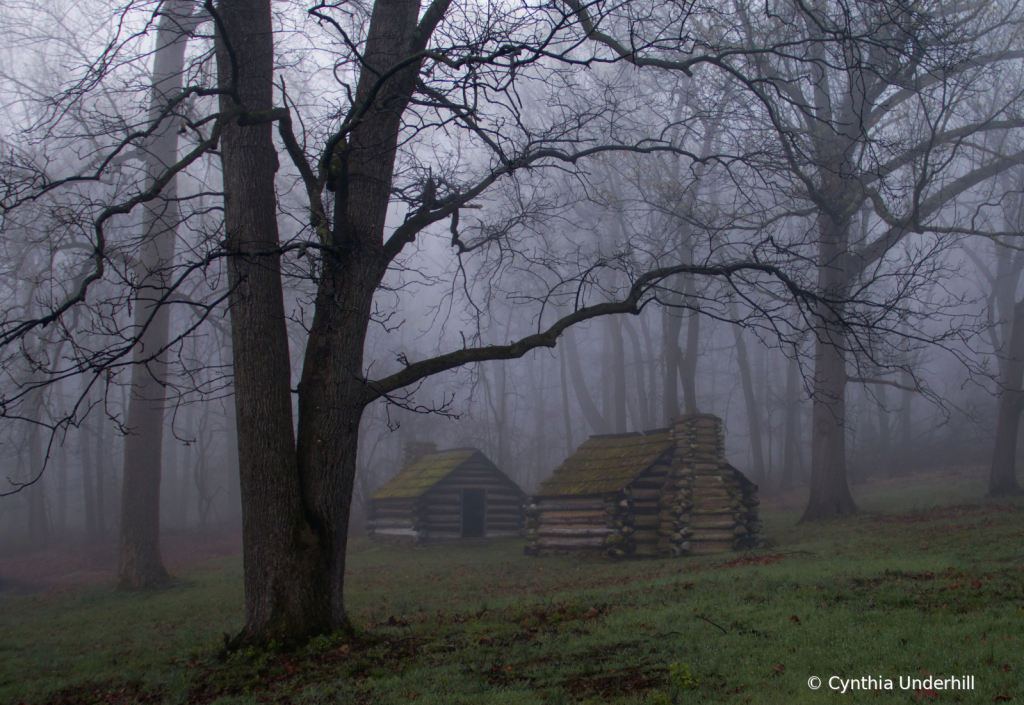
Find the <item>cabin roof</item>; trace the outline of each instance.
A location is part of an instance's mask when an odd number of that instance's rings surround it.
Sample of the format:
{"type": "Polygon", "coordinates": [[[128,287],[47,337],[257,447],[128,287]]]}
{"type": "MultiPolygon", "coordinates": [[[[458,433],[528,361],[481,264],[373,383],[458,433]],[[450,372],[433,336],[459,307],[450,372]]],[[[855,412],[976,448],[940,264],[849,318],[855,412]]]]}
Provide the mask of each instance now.
{"type": "Polygon", "coordinates": [[[535,495],[544,496],[597,494],[621,490],[674,445],[675,440],[667,430],[659,430],[655,432],[592,436],[561,464],[553,472],[536,490],[535,495]]]}
{"type": "Polygon", "coordinates": [[[480,454],[486,461],[486,457],[475,448],[459,448],[424,455],[411,465],[403,469],[371,495],[370,499],[376,500],[387,499],[402,499],[419,497],[458,468],[475,454],[480,454]]]}

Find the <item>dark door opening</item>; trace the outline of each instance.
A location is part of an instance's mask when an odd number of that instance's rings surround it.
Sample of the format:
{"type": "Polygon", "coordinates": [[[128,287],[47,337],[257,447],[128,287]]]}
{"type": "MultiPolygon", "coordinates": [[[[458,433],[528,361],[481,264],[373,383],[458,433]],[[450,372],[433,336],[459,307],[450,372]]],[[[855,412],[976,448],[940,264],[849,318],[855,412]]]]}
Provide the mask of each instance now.
{"type": "Polygon", "coordinates": [[[462,538],[485,537],[485,522],[486,490],[480,489],[462,489],[462,538]]]}

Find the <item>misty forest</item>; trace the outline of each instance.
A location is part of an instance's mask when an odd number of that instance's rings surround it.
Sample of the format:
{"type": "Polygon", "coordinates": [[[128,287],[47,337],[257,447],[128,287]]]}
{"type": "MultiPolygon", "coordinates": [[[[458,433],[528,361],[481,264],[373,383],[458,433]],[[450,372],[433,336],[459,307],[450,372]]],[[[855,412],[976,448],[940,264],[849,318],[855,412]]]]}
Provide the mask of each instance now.
{"type": "Polygon", "coordinates": [[[838,695],[851,700],[989,702],[1024,698],[1024,491],[1017,475],[1024,380],[1024,7],[1015,0],[380,0],[296,3],[289,0],[3,0],[0,16],[0,701],[15,703],[806,703],[838,695]]]}

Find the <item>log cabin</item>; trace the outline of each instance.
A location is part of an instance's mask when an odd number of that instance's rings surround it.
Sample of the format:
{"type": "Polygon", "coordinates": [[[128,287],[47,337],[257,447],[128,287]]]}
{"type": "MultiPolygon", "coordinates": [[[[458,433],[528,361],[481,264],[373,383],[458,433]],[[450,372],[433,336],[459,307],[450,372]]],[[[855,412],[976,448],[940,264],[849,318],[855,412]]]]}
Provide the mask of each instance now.
{"type": "Polygon", "coordinates": [[[406,443],[403,459],[403,469],[371,495],[368,508],[367,532],[370,537],[418,543],[486,538],[519,537],[523,535],[525,493],[477,448],[458,448],[439,452],[433,443],[406,443]]]}
{"type": "Polygon", "coordinates": [[[722,420],[710,414],[688,414],[675,418],[671,428],[635,433],[592,436],[544,480],[530,499],[527,509],[527,554],[592,553],[618,558],[629,556],[683,556],[745,549],[761,543],[757,509],[757,486],[725,460],[722,420]]]}

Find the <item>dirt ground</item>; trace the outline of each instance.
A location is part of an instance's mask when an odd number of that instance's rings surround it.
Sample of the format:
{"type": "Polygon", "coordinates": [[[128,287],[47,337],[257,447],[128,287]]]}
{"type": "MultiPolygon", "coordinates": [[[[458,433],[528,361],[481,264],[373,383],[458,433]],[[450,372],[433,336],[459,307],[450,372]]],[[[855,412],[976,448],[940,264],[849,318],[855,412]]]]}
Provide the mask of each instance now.
{"type": "MultiPolygon", "coordinates": [[[[41,550],[14,549],[0,551],[0,591],[27,594],[76,584],[113,582],[116,576],[118,545],[116,535],[98,543],[69,542],[57,543],[41,550]]],[[[214,527],[203,530],[197,529],[164,532],[161,537],[161,547],[165,565],[173,575],[176,569],[216,558],[238,555],[242,552],[241,531],[236,528],[214,527]]]]}

